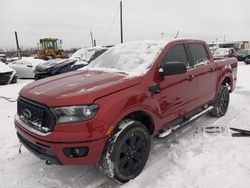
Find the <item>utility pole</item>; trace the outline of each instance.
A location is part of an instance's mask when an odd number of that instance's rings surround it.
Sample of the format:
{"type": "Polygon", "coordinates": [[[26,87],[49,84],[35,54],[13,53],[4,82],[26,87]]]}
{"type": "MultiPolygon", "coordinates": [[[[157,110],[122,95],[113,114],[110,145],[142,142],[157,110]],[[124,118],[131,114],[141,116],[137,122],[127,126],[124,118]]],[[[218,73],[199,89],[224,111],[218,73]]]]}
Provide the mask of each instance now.
{"type": "Polygon", "coordinates": [[[178,38],[179,34],[179,30],[178,30],[175,36],[175,39],[178,38]]]}
{"type": "Polygon", "coordinates": [[[122,0],[120,2],[120,25],[121,39],[121,43],[123,43],[123,26],[122,13],[122,0]]]}
{"type": "Polygon", "coordinates": [[[18,58],[21,59],[21,51],[19,45],[17,33],[15,30],[15,36],[17,49],[18,58]]]}
{"type": "Polygon", "coordinates": [[[161,36],[162,41],[165,37],[164,38],[165,35],[162,31],[161,36]]]}
{"type": "Polygon", "coordinates": [[[92,47],[94,47],[94,43],[92,31],[90,31],[90,35],[91,39],[92,47]]]}

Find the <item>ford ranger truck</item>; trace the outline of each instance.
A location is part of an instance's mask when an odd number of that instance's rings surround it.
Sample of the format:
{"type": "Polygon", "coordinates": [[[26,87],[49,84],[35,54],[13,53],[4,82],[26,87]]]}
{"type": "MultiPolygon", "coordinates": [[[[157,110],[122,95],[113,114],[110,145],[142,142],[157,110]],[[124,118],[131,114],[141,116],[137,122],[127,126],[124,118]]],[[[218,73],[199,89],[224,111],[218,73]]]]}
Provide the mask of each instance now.
{"type": "Polygon", "coordinates": [[[229,103],[229,93],[234,90],[237,77],[237,58],[223,58],[217,59],[213,58],[206,42],[200,40],[182,39],[174,40],[157,42],[153,41],[129,42],[113,47],[81,70],[40,80],[27,85],[20,91],[17,106],[17,113],[15,117],[15,125],[20,142],[31,152],[40,158],[54,164],[69,165],[81,165],[98,164],[107,175],[117,181],[124,183],[138,176],[146,164],[150,150],[150,139],[152,135],[160,137],[167,136],[184,127],[190,122],[203,114],[208,113],[212,116],[221,117],[226,114],[229,103]]]}

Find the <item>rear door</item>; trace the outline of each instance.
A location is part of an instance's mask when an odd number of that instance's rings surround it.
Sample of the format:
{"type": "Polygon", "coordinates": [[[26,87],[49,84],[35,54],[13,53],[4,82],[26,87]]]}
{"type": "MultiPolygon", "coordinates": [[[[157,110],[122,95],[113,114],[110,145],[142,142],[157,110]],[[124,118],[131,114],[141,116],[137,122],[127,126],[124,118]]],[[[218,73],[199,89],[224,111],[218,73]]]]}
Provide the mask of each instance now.
{"type": "Polygon", "coordinates": [[[183,44],[176,44],[169,49],[166,55],[161,63],[166,62],[166,63],[171,62],[184,62],[187,67],[187,72],[179,75],[165,76],[159,84],[161,91],[161,95],[158,102],[162,113],[162,120],[165,124],[177,118],[181,117],[192,110],[193,110],[196,104],[196,80],[192,78],[193,73],[193,69],[190,69],[190,67],[185,47],[183,44]]]}
{"type": "Polygon", "coordinates": [[[186,46],[189,58],[193,71],[194,76],[197,81],[197,107],[205,104],[213,99],[215,95],[216,89],[216,83],[217,75],[216,66],[213,60],[209,55],[209,54],[205,45],[201,43],[190,43],[192,44],[188,44],[184,45],[186,46]]]}

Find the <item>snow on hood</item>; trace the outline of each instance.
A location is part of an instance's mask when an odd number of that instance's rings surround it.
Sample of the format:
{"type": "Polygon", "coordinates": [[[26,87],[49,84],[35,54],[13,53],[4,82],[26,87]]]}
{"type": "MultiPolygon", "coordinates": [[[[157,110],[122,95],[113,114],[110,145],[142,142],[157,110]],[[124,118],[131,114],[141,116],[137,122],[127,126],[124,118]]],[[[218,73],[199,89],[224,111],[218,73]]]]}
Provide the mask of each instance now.
{"type": "Polygon", "coordinates": [[[14,70],[7,65],[1,62],[0,63],[0,73],[2,73],[13,72],[14,70]]]}
{"type": "Polygon", "coordinates": [[[37,65],[42,63],[45,62],[45,61],[41,59],[37,59],[33,57],[22,57],[22,59],[17,60],[10,63],[11,64],[18,64],[22,63],[22,62],[31,64],[33,67],[37,66],[37,65]]]}
{"type": "Polygon", "coordinates": [[[56,58],[58,59],[54,59],[46,61],[45,62],[38,65],[37,68],[40,69],[46,69],[60,65],[65,64],[71,63],[76,60],[70,59],[66,59],[56,58]]]}
{"type": "Polygon", "coordinates": [[[127,78],[127,76],[123,74],[102,72],[96,71],[75,71],[47,78],[42,79],[27,85],[20,91],[20,95],[30,99],[41,103],[50,106],[60,106],[71,105],[88,104],[93,103],[95,99],[99,98],[123,89],[133,86],[137,84],[141,81],[141,77],[135,77],[127,78]]]}
{"type": "Polygon", "coordinates": [[[88,65],[81,69],[86,70],[100,70],[110,72],[122,72],[134,76],[139,76],[143,75],[147,72],[154,62],[166,44],[166,41],[139,41],[135,42],[130,42],[117,45],[113,47],[106,52],[88,65]]]}

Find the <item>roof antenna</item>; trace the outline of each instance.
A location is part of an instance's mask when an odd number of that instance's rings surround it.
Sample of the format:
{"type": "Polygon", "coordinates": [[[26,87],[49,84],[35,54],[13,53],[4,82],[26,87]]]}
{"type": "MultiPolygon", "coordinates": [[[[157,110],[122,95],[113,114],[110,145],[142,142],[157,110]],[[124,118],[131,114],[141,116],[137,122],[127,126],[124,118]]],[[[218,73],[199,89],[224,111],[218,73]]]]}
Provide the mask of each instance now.
{"type": "Polygon", "coordinates": [[[178,38],[179,32],[179,30],[178,30],[174,38],[176,38],[174,39],[178,38]]]}

